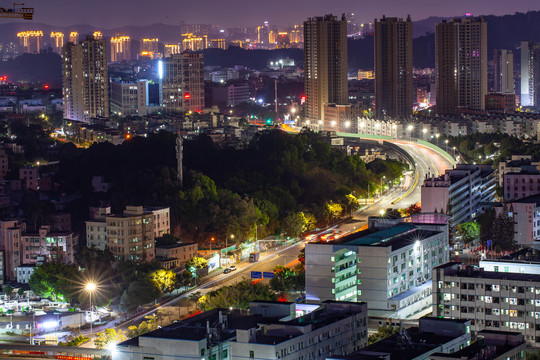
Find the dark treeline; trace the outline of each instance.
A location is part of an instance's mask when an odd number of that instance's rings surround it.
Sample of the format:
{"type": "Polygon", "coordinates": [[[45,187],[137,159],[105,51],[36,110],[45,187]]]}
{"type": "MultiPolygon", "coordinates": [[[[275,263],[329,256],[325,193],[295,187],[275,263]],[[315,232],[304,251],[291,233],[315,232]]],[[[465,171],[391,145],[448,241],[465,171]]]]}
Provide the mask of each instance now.
{"type": "MultiPolygon", "coordinates": [[[[400,178],[404,165],[393,160],[373,162],[369,167],[356,155],[348,156],[343,152],[332,148],[319,135],[310,132],[294,135],[274,130],[256,136],[249,146],[240,150],[219,148],[206,136],[202,135],[195,139],[184,141],[184,161],[185,185],[181,190],[176,182],[175,135],[166,132],[150,135],[146,138],[137,137],[117,147],[107,143],[95,144],[86,150],[75,149],[72,145],[64,145],[59,153],[63,154],[58,170],[57,180],[67,193],[83,195],[71,207],[75,223],[82,223],[87,217],[89,206],[103,199],[111,199],[114,212],[120,212],[126,205],[171,206],[171,220],[175,233],[188,240],[204,240],[214,236],[221,239],[230,234],[236,234],[235,242],[253,238],[256,225],[259,235],[287,231],[296,227],[294,223],[304,218],[291,215],[302,211],[310,215],[312,225],[323,225],[333,220],[336,214],[328,214],[328,204],[345,204],[347,195],[352,194],[357,197],[364,197],[369,183],[374,192],[382,175],[389,180],[400,178]],[[92,176],[105,176],[105,180],[114,184],[108,194],[91,192],[92,176]]],[[[346,213],[345,205],[340,213],[346,213]]]]}

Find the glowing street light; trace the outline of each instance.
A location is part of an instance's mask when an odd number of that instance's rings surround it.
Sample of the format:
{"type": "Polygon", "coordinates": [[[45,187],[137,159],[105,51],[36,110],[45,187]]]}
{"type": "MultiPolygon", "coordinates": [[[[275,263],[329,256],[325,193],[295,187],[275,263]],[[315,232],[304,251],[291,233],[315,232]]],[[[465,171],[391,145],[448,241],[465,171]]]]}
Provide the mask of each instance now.
{"type": "Polygon", "coordinates": [[[92,334],[93,328],[92,330],[93,320],[93,315],[92,298],[92,294],[97,288],[97,287],[96,283],[91,281],[92,282],[88,282],[85,287],[86,291],[89,293],[90,307],[90,335],[92,334]]]}

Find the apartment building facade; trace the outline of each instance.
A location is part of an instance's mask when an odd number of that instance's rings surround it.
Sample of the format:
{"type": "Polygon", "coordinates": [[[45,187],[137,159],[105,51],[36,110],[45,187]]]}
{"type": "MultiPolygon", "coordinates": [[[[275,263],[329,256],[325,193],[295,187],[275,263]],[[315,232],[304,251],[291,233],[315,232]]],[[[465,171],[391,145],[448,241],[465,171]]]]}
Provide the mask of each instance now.
{"type": "Polygon", "coordinates": [[[481,165],[457,164],[454,169],[447,169],[444,174],[438,177],[425,178],[421,190],[421,195],[422,211],[427,213],[438,212],[446,213],[450,216],[450,220],[453,227],[459,224],[470,220],[480,215],[481,209],[480,204],[494,201],[496,196],[495,189],[495,181],[494,172],[490,165],[481,165]]]}
{"type": "Polygon", "coordinates": [[[473,331],[490,330],[518,332],[522,333],[528,344],[534,346],[540,346],[540,275],[532,274],[486,271],[486,269],[467,266],[461,263],[451,262],[435,268],[433,272],[433,316],[456,319],[470,319],[473,331]]]}
{"type": "Polygon", "coordinates": [[[155,258],[155,245],[154,247],[155,236],[153,218],[153,212],[145,211],[142,206],[127,206],[122,214],[106,216],[107,247],[112,253],[116,260],[127,260],[150,261],[155,258]]]}

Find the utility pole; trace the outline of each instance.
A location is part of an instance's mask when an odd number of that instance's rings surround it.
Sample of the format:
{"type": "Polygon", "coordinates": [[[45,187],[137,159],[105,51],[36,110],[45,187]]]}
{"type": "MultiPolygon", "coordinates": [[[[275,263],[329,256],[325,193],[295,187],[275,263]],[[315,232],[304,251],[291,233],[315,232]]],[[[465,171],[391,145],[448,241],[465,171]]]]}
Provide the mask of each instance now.
{"type": "Polygon", "coordinates": [[[277,87],[277,83],[278,81],[279,80],[275,79],[275,105],[276,121],[278,117],[278,102],[277,87]]]}
{"type": "Polygon", "coordinates": [[[180,188],[182,188],[183,184],[183,141],[182,136],[179,132],[176,139],[176,148],[177,170],[177,180],[179,184],[180,188]]]}

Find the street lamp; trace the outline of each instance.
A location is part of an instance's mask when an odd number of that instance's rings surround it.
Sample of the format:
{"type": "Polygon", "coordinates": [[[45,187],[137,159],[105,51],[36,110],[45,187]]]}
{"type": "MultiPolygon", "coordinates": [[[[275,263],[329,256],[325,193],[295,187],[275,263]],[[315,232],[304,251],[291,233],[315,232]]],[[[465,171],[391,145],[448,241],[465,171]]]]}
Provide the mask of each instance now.
{"type": "Polygon", "coordinates": [[[440,134],[438,132],[436,135],[437,142],[437,146],[438,148],[440,134]]]}
{"type": "Polygon", "coordinates": [[[445,150],[448,151],[448,144],[449,140],[447,139],[445,139],[445,150]]]}
{"type": "Polygon", "coordinates": [[[90,335],[92,335],[92,334],[93,328],[92,330],[93,322],[93,316],[92,297],[92,293],[97,289],[97,285],[93,282],[88,282],[85,287],[86,291],[88,291],[89,295],[90,305],[90,335]]]}
{"type": "Polygon", "coordinates": [[[382,180],[386,178],[384,175],[380,180],[380,197],[382,197],[382,180]]]}
{"type": "Polygon", "coordinates": [[[210,252],[212,249],[212,242],[215,240],[213,236],[210,240],[211,240],[210,245],[210,252]]]}
{"type": "Polygon", "coordinates": [[[455,145],[453,148],[453,153],[454,159],[456,157],[455,153],[456,149],[455,145]]]}

